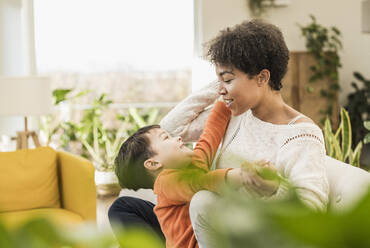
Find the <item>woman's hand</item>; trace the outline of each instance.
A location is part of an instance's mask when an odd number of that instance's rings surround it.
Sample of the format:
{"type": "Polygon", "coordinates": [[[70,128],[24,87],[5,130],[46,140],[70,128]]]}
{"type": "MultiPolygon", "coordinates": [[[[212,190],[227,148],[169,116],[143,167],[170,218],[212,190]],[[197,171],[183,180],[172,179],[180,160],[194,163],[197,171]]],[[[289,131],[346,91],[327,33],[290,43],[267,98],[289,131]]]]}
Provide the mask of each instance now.
{"type": "Polygon", "coordinates": [[[253,195],[262,197],[263,196],[270,196],[274,194],[277,190],[279,188],[280,182],[276,169],[272,166],[270,162],[260,161],[256,163],[249,163],[247,162],[242,165],[241,170],[241,175],[243,184],[246,190],[253,195]]]}
{"type": "Polygon", "coordinates": [[[233,187],[238,188],[242,187],[243,185],[243,180],[242,175],[241,177],[242,172],[241,168],[235,168],[228,171],[226,175],[226,183],[233,187]]]}

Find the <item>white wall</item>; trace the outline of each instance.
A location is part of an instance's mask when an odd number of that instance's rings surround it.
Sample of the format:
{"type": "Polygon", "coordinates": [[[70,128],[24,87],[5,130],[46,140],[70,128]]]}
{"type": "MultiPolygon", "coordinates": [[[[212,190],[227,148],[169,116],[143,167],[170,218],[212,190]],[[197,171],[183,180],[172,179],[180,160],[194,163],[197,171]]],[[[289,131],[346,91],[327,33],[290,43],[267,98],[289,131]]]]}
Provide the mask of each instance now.
{"type": "MultiPolygon", "coordinates": [[[[25,57],[22,43],[23,39],[22,28],[22,0],[0,0],[0,76],[21,76],[27,74],[26,69],[28,68],[24,66],[25,57]]],[[[24,130],[24,121],[23,117],[0,116],[0,136],[4,134],[14,136],[16,135],[16,131],[20,131],[24,130]]],[[[30,118],[29,125],[29,129],[36,129],[38,125],[36,120],[30,118]]],[[[2,94],[6,94],[6,92],[0,92],[0,98],[2,94]]],[[[15,142],[12,143],[13,147],[15,147],[15,142]]]]}
{"type": "Polygon", "coordinates": [[[21,0],[0,0],[0,75],[6,76],[19,75],[22,71],[23,68],[20,66],[22,63],[21,38],[21,0]]]}
{"type": "MultiPolygon", "coordinates": [[[[340,84],[342,88],[340,95],[340,104],[346,103],[346,96],[352,89],[350,85],[353,79],[353,71],[360,71],[365,77],[370,78],[370,34],[361,33],[361,0],[291,0],[291,4],[286,7],[282,7],[271,9],[264,18],[268,21],[280,27],[283,33],[290,51],[300,51],[305,50],[305,42],[303,38],[300,34],[300,30],[296,23],[306,24],[310,21],[309,14],[313,14],[319,23],[325,26],[336,26],[342,33],[342,39],[344,47],[343,51],[340,53],[343,66],[340,70],[340,84]]],[[[199,26],[201,37],[194,40],[199,43],[195,47],[211,39],[217,34],[220,29],[240,23],[244,20],[251,19],[250,12],[247,6],[247,0],[194,0],[199,7],[195,22],[199,26]]],[[[196,51],[198,56],[200,51],[196,51]]]]}

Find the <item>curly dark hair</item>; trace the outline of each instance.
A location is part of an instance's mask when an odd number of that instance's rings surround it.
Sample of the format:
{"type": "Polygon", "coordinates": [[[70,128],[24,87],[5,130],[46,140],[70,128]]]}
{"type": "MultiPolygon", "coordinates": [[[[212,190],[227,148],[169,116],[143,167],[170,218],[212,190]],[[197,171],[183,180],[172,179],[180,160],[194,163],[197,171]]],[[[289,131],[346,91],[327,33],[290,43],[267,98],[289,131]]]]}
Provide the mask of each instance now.
{"type": "Polygon", "coordinates": [[[229,66],[242,71],[251,77],[256,75],[262,70],[267,68],[270,72],[270,78],[269,85],[274,90],[279,90],[283,87],[281,81],[287,71],[287,67],[289,59],[289,52],[280,29],[274,25],[265,22],[261,20],[252,20],[243,22],[233,27],[222,30],[214,39],[207,43],[208,49],[206,56],[214,65],[229,66]]]}

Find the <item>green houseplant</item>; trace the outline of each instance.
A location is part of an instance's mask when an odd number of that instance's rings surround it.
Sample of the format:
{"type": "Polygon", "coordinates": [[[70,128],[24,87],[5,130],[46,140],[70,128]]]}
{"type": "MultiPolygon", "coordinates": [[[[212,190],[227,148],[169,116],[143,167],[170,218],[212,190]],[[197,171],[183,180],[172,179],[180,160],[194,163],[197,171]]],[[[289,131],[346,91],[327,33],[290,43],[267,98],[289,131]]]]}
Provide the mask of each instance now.
{"type": "MultiPolygon", "coordinates": [[[[368,132],[365,137],[364,139],[364,143],[366,144],[370,143],[370,133],[368,132]]],[[[370,121],[365,121],[364,123],[364,127],[369,131],[370,131],[370,121]]]]}
{"type": "MultiPolygon", "coordinates": [[[[80,144],[81,149],[80,155],[92,160],[96,169],[96,173],[95,178],[99,195],[117,195],[120,190],[117,179],[114,173],[114,160],[121,145],[124,140],[140,128],[144,126],[154,124],[158,122],[159,110],[155,108],[147,109],[143,109],[129,108],[126,114],[117,114],[115,122],[119,128],[106,126],[103,114],[108,111],[114,102],[108,98],[106,94],[99,94],[93,101],[91,106],[82,110],[82,118],[78,121],[65,121],[59,122],[55,127],[50,124],[57,117],[53,116],[49,116],[42,124],[42,131],[47,135],[48,144],[53,136],[57,136],[60,146],[65,149],[69,149],[71,142],[80,144]]],[[[89,91],[84,91],[72,96],[73,89],[58,89],[53,92],[53,96],[55,100],[54,104],[59,105],[63,103],[68,103],[76,98],[91,92],[89,91]]]]}
{"type": "Polygon", "coordinates": [[[274,6],[275,2],[275,0],[247,0],[247,2],[248,6],[251,11],[252,16],[257,17],[259,17],[266,13],[268,9],[274,6]]]}
{"type": "Polygon", "coordinates": [[[363,122],[369,120],[370,116],[370,101],[369,103],[370,95],[370,80],[365,78],[362,74],[358,72],[354,72],[353,74],[356,80],[362,83],[362,86],[355,82],[350,83],[355,91],[347,95],[347,103],[344,108],[348,111],[351,121],[353,129],[353,134],[352,138],[354,143],[361,141],[367,132],[366,127],[363,122]]]}
{"type": "Polygon", "coordinates": [[[347,111],[343,108],[341,108],[341,121],[338,129],[333,133],[331,125],[329,118],[326,118],[324,128],[324,135],[327,154],[328,155],[336,159],[350,164],[357,167],[360,167],[360,160],[361,150],[363,145],[361,140],[357,145],[353,151],[352,148],[352,130],[350,118],[347,111]]]}
{"type": "MultiPolygon", "coordinates": [[[[40,122],[40,130],[45,139],[45,143],[48,147],[51,142],[53,136],[55,136],[59,133],[60,146],[64,148],[65,150],[69,150],[68,144],[72,141],[78,141],[75,135],[76,127],[73,123],[58,120],[55,114],[41,117],[40,122]]],[[[52,92],[53,105],[64,109],[68,108],[68,104],[83,96],[91,92],[88,90],[84,90],[74,94],[73,89],[69,88],[60,88],[56,89],[52,92]]]]}
{"type": "MultiPolygon", "coordinates": [[[[338,92],[340,88],[338,81],[339,77],[338,69],[342,66],[339,54],[339,52],[342,48],[341,33],[336,27],[326,27],[318,23],[316,19],[313,15],[310,15],[311,23],[304,26],[298,25],[300,27],[302,36],[305,38],[305,44],[308,52],[313,56],[316,61],[316,64],[310,67],[312,74],[309,80],[312,85],[307,86],[307,91],[313,93],[314,91],[314,82],[325,79],[329,86],[325,89],[321,89],[319,93],[323,97],[328,99],[329,101],[327,108],[320,111],[324,117],[329,115],[333,122],[336,115],[336,107],[338,95],[338,92]]],[[[322,118],[321,122],[324,122],[325,118],[322,118]]]]}
{"type": "Polygon", "coordinates": [[[96,170],[96,181],[98,193],[100,195],[115,195],[119,193],[120,189],[117,178],[114,173],[114,160],[123,141],[141,127],[153,124],[158,121],[158,109],[153,109],[140,111],[135,108],[129,108],[128,115],[117,115],[116,121],[119,121],[119,128],[108,128],[104,126],[102,116],[103,112],[107,110],[113,102],[107,98],[106,94],[101,94],[98,98],[93,101],[91,108],[84,110],[83,117],[79,124],[75,124],[77,127],[77,137],[87,151],[89,156],[93,159],[96,170]]]}

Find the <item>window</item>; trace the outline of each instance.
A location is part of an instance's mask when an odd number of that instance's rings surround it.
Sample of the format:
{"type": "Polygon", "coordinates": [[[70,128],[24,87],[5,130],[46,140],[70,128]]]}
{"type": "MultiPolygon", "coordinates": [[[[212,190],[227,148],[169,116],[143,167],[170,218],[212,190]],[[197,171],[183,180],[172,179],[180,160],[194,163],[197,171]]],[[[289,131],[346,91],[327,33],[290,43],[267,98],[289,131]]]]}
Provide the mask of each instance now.
{"type": "Polygon", "coordinates": [[[193,1],[185,0],[132,0],[34,0],[36,59],[39,74],[47,74],[53,77],[53,87],[57,87],[84,89],[88,88],[101,92],[106,92],[116,102],[148,102],[167,101],[174,102],[179,101],[189,93],[191,88],[191,67],[193,51],[193,1]],[[162,94],[169,91],[173,94],[162,94]]]}

